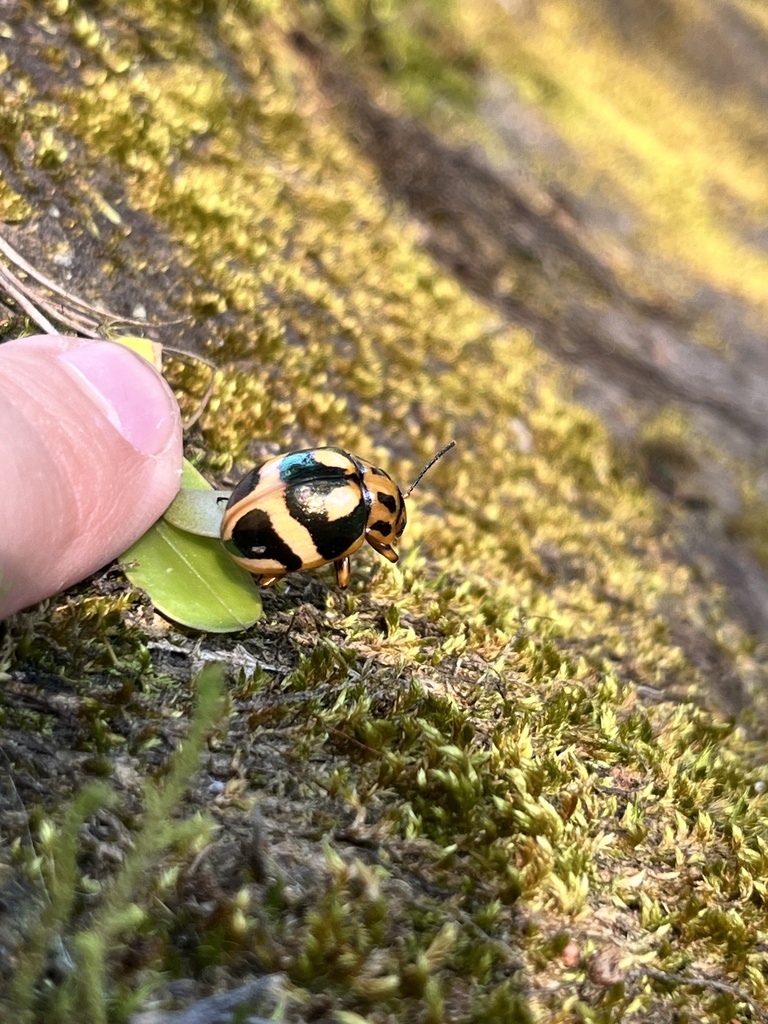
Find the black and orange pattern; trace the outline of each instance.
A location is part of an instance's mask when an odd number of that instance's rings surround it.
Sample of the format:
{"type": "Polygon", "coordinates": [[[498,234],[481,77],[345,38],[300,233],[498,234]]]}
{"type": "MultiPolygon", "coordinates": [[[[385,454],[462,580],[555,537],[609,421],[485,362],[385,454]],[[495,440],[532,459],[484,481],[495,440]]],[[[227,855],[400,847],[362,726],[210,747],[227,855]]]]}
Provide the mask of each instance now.
{"type": "Polygon", "coordinates": [[[385,471],[337,447],[322,447],[288,453],[271,458],[247,474],[234,489],[228,501],[222,523],[221,541],[234,560],[259,578],[260,586],[268,586],[288,573],[312,569],[333,562],[339,587],[346,588],[350,577],[350,557],[366,541],[380,554],[393,563],[399,559],[394,546],[404,531],[407,521],[404,494],[385,471]]]}

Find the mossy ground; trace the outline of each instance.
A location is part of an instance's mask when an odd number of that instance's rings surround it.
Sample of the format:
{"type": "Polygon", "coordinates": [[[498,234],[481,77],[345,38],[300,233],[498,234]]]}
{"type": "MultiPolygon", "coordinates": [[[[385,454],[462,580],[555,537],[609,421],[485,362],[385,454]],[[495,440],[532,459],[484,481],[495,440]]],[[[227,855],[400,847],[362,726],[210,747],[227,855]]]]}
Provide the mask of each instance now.
{"type": "MultiPolygon", "coordinates": [[[[395,24],[365,23],[355,9],[234,5],[50,4],[14,10],[3,33],[13,52],[0,87],[4,143],[0,207],[18,247],[92,299],[193,320],[165,342],[205,349],[219,367],[215,394],[187,447],[204,471],[225,482],[271,451],[333,442],[375,460],[404,484],[450,436],[460,443],[415,493],[398,567],[362,552],[348,593],[334,591],[329,572],[293,579],[265,597],[265,619],[231,641],[190,638],[155,620],[145,602],[112,571],[7,624],[4,641],[3,751],[15,785],[3,797],[7,907],[3,936],[8,974],[26,969],[31,997],[11,1020],[66,1020],[87,979],[94,1015],[118,1022],[152,999],[193,998],[254,973],[284,973],[290,985],[281,1013],[290,1019],[398,1021],[722,1021],[759,1019],[766,1002],[766,773],[760,740],[764,651],[727,615],[720,589],[681,562],[674,544],[676,521],[593,415],[562,398],[568,382],[535,348],[530,335],[472,297],[421,250],[421,227],[388,196],[291,39],[297,28],[328,33],[394,105],[400,86],[413,107],[423,105],[427,44],[395,24]],[[194,712],[193,678],[205,659],[228,665],[225,709],[197,714],[199,767],[177,809],[178,827],[159,830],[164,781],[194,712]],[[45,981],[34,948],[36,907],[65,952],[61,977],[45,981]],[[110,810],[55,813],[94,776],[110,784],[110,810]],[[736,677],[752,708],[738,723],[704,705],[736,677]],[[63,853],[78,839],[66,902],[55,884],[63,853]],[[55,911],[45,919],[44,879],[55,911]],[[140,882],[131,846],[145,857],[140,882]]],[[[460,72],[437,79],[446,102],[471,104],[480,45],[470,51],[446,28],[433,53],[453,53],[460,72]]],[[[519,281],[535,277],[521,259],[519,281]]],[[[440,9],[422,8],[427,27],[440,9]]]]}

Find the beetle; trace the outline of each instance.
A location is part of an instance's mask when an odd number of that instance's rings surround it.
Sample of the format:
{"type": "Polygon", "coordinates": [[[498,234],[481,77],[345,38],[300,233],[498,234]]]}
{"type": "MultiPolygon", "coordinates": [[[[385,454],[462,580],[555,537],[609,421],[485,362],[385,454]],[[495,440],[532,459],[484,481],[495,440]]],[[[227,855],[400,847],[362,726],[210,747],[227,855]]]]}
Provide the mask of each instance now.
{"type": "Polygon", "coordinates": [[[256,576],[260,585],[267,588],[288,573],[312,569],[333,562],[339,588],[347,588],[350,577],[350,557],[366,541],[380,554],[393,563],[400,557],[394,547],[407,525],[405,500],[429,469],[457,443],[453,440],[429,461],[405,494],[385,471],[338,447],[306,449],[275,456],[249,472],[235,487],[227,502],[221,525],[221,540],[233,560],[256,576]]]}

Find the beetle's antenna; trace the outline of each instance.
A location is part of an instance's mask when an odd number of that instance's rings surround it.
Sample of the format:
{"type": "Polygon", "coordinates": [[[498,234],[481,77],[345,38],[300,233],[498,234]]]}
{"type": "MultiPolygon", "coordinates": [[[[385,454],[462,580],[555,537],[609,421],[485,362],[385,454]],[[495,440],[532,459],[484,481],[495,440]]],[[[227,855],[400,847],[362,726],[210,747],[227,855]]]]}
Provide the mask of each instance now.
{"type": "Polygon", "coordinates": [[[456,441],[452,440],[437,453],[427,464],[422,470],[415,480],[403,495],[403,498],[407,498],[416,486],[437,461],[441,459],[449,450],[456,446],[456,441]]]}

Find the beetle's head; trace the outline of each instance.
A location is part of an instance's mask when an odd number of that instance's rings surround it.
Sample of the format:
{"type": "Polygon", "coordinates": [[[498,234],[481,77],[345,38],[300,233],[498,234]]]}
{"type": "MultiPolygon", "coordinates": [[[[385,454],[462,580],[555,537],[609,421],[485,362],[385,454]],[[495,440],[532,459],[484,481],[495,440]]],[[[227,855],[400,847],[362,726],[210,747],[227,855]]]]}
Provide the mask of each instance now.
{"type": "Polygon", "coordinates": [[[362,459],[358,460],[362,469],[368,514],[366,530],[366,540],[381,554],[394,563],[399,559],[394,546],[402,534],[407,523],[405,500],[432,466],[450,450],[455,446],[456,442],[452,440],[431,459],[404,494],[385,471],[362,459]]]}
{"type": "Polygon", "coordinates": [[[393,546],[403,533],[407,520],[404,498],[400,489],[385,471],[360,458],[363,469],[363,483],[366,493],[367,514],[366,539],[373,548],[392,562],[397,562],[398,555],[393,546]]]}

